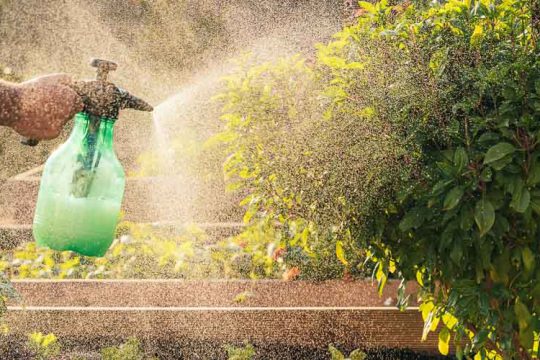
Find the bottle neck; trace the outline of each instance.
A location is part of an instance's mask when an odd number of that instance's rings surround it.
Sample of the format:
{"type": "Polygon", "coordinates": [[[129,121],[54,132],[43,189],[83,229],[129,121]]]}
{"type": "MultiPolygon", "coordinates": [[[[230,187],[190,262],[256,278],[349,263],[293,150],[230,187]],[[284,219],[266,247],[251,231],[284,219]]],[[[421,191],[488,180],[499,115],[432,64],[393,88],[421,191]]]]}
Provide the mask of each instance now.
{"type": "Polygon", "coordinates": [[[80,111],[75,117],[73,130],[72,131],[69,140],[74,141],[79,141],[84,139],[86,143],[93,144],[103,150],[108,149],[113,150],[113,140],[115,120],[103,117],[96,117],[80,111]]]}
{"type": "Polygon", "coordinates": [[[98,140],[98,146],[102,149],[113,150],[114,126],[115,120],[107,118],[101,118],[99,129],[98,140]]]}

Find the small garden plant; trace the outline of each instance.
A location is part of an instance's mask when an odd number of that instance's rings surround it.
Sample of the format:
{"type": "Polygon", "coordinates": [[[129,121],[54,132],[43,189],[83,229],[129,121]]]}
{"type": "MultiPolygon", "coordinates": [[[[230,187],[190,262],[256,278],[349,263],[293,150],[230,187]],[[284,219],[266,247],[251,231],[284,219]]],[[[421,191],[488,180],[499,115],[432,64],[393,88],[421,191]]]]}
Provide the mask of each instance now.
{"type": "Polygon", "coordinates": [[[227,354],[229,360],[252,360],[256,354],[255,347],[251,344],[245,342],[244,346],[236,346],[228,345],[225,347],[227,354]]]}
{"type": "Polygon", "coordinates": [[[329,345],[328,349],[331,356],[331,360],[366,360],[367,358],[367,354],[358,349],[353,350],[349,355],[348,357],[346,356],[340,351],[335,347],[333,345],[329,345]]]}
{"type": "Polygon", "coordinates": [[[61,346],[56,336],[52,333],[46,334],[40,332],[31,333],[28,337],[27,347],[34,356],[34,360],[51,360],[56,358],[60,354],[61,350],[61,346]]]}

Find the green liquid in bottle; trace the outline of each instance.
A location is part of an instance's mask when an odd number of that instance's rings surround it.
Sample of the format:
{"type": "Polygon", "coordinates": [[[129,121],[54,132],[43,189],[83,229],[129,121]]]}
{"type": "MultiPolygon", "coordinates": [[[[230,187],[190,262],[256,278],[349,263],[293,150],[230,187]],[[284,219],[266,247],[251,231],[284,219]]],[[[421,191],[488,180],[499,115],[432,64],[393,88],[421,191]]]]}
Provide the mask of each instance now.
{"type": "Polygon", "coordinates": [[[38,245],[48,247],[55,250],[71,250],[87,256],[103,256],[112,243],[123,197],[125,181],[124,172],[113,150],[113,132],[114,120],[103,118],[96,118],[84,113],[78,113],[75,118],[75,125],[70,137],[46,162],[42,176],[34,220],[33,233],[38,245]]]}

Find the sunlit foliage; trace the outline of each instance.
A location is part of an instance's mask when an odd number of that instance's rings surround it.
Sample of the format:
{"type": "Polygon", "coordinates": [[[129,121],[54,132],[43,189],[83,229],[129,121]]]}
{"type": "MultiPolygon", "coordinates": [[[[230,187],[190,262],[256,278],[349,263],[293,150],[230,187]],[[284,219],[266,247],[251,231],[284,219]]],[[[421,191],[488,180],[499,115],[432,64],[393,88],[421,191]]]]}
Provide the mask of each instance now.
{"type": "MultiPolygon", "coordinates": [[[[283,270],[278,260],[274,262],[259,238],[247,239],[217,239],[209,237],[203,230],[194,225],[186,227],[183,231],[174,230],[174,236],[169,232],[156,229],[149,225],[139,225],[123,221],[118,227],[118,236],[105,256],[100,258],[86,257],[68,251],[62,252],[36,247],[35,243],[27,243],[15,249],[3,251],[0,255],[0,275],[3,271],[15,279],[36,278],[63,279],[106,279],[115,278],[119,279],[166,278],[176,279],[187,278],[191,279],[206,278],[241,278],[280,277],[283,270]]],[[[4,287],[0,282],[0,296],[13,296],[7,283],[4,287]]]]}
{"type": "MultiPolygon", "coordinates": [[[[517,0],[450,1],[446,2],[387,4],[362,2],[357,23],[335,35],[335,40],[319,47],[316,62],[309,65],[297,58],[283,62],[243,68],[225,82],[223,118],[227,126],[220,139],[227,145],[226,173],[232,188],[245,193],[246,222],[280,229],[279,245],[305,259],[302,270],[332,249],[328,263],[339,261],[347,271],[354,272],[365,257],[375,262],[374,273],[382,288],[389,276],[418,281],[421,287],[422,311],[425,322],[424,336],[438,327],[441,353],[448,353],[453,338],[458,357],[530,359],[537,353],[540,324],[540,281],[538,228],[540,195],[539,133],[540,129],[540,80],[537,3],[517,0]]],[[[326,269],[326,276],[337,276],[334,268],[326,269]]]]}

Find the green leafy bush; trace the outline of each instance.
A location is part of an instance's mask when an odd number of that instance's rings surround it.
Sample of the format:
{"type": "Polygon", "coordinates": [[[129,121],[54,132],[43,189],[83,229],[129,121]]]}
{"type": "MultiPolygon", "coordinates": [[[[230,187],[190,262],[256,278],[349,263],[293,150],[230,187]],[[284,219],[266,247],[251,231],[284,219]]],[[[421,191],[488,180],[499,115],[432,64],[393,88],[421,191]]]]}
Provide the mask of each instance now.
{"type": "MultiPolygon", "coordinates": [[[[223,103],[223,116],[225,130],[208,143],[222,143],[227,157],[224,168],[229,190],[240,190],[247,195],[240,204],[246,208],[244,222],[250,226],[247,231],[274,231],[274,246],[286,250],[286,261],[291,266],[302,268],[301,276],[312,278],[336,277],[344,273],[342,263],[347,265],[347,271],[356,272],[363,259],[359,254],[360,250],[351,236],[351,229],[364,225],[365,219],[380,208],[401,176],[405,176],[412,166],[399,161],[407,152],[407,143],[395,135],[391,125],[375,116],[373,107],[340,106],[332,96],[342,96],[337,85],[343,82],[324,79],[301,58],[297,56],[274,63],[253,64],[243,60],[235,73],[226,78],[224,90],[216,98],[223,103]],[[343,249],[353,255],[346,259],[343,249]],[[275,231],[277,223],[280,231],[275,231]]],[[[345,72],[359,68],[359,63],[342,63],[345,72]]]]}
{"type": "MultiPolygon", "coordinates": [[[[425,121],[431,131],[406,132],[416,138],[421,150],[420,171],[405,184],[371,232],[377,235],[368,239],[373,256],[378,262],[378,278],[383,283],[393,263],[405,279],[417,279],[422,287],[422,312],[426,321],[424,335],[436,328],[440,318],[444,322],[439,336],[441,352],[447,353],[451,334],[455,334],[458,357],[472,353],[482,357],[527,358],[534,356],[539,329],[540,273],[536,267],[539,244],[537,235],[538,211],[536,207],[537,186],[538,132],[540,128],[540,77],[538,58],[537,30],[532,27],[531,2],[513,1],[450,1],[421,9],[408,9],[400,16],[394,16],[396,9],[382,2],[375,6],[364,4],[366,14],[352,31],[360,36],[386,40],[389,48],[414,60],[412,67],[425,78],[426,86],[434,89],[433,105],[403,109],[409,118],[425,121]]],[[[349,47],[356,46],[352,37],[349,47]]]]}
{"type": "Polygon", "coordinates": [[[537,355],[540,327],[540,281],[538,227],[540,212],[540,105],[539,21],[534,15],[540,5],[535,1],[509,0],[461,0],[389,4],[385,0],[375,3],[362,2],[357,23],[340,31],[329,44],[319,45],[316,63],[308,66],[298,58],[244,68],[227,80],[221,97],[226,130],[217,138],[226,145],[227,157],[224,168],[232,189],[245,193],[246,223],[278,231],[277,244],[297,259],[301,269],[324,269],[322,277],[342,275],[333,268],[341,263],[347,271],[354,272],[366,257],[374,261],[373,273],[382,287],[389,276],[418,281],[421,287],[422,311],[425,322],[424,335],[440,326],[439,349],[446,354],[452,337],[459,357],[530,359],[537,355]]]}

